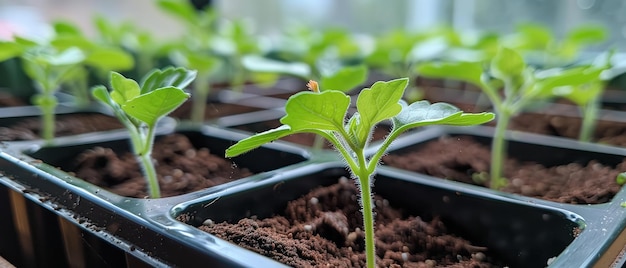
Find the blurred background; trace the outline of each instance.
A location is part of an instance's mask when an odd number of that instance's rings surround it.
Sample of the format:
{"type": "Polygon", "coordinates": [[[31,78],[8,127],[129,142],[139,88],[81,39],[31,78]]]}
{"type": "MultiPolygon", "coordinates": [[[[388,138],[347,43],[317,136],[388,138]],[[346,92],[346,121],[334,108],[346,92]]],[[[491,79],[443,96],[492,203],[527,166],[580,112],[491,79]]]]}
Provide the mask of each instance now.
{"type": "MultiPolygon", "coordinates": [[[[447,25],[464,32],[489,31],[505,34],[514,31],[516,25],[522,22],[533,22],[545,24],[558,36],[577,26],[584,24],[600,24],[610,31],[607,40],[595,47],[599,49],[614,48],[624,52],[626,45],[626,1],[574,0],[535,0],[513,1],[487,0],[412,0],[390,1],[360,0],[317,0],[313,1],[291,0],[193,0],[197,6],[212,4],[223,18],[245,18],[253,25],[256,34],[269,35],[280,33],[287,27],[297,24],[319,27],[343,27],[358,33],[378,33],[401,27],[411,30],[425,29],[440,25],[447,25]]],[[[0,0],[0,38],[7,38],[11,32],[18,32],[25,35],[45,35],[47,31],[47,23],[59,19],[67,20],[78,24],[86,34],[93,34],[92,15],[100,14],[113,21],[129,21],[159,37],[180,36],[182,26],[158,9],[152,0],[0,0]]]]}

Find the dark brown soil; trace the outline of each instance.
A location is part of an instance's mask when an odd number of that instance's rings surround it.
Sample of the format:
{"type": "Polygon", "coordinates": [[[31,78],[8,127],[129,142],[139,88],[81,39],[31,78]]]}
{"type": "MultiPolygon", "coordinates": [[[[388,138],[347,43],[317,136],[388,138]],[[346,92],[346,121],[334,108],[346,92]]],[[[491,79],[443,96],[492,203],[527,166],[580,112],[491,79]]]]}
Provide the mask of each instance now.
{"type": "MultiPolygon", "coordinates": [[[[99,131],[103,131],[123,128],[118,119],[107,115],[94,113],[86,113],[82,114],[62,114],[56,116],[55,125],[55,137],[59,137],[99,131]]],[[[41,120],[36,117],[21,120],[13,125],[0,127],[0,141],[15,141],[39,139],[41,131],[41,120]]]]}
{"type": "MultiPolygon", "coordinates": [[[[157,140],[154,145],[153,156],[163,197],[178,195],[199,190],[228,182],[251,175],[251,172],[244,168],[238,168],[231,162],[221,157],[214,155],[206,148],[194,148],[187,137],[179,134],[172,134],[157,140]]],[[[144,198],[148,196],[146,182],[137,163],[135,156],[129,152],[119,155],[109,148],[97,147],[80,154],[74,161],[76,167],[71,170],[77,177],[104,188],[110,191],[123,196],[144,198]]]]}
{"type": "MultiPolygon", "coordinates": [[[[578,139],[582,121],[580,117],[563,116],[555,115],[532,113],[525,113],[517,116],[512,119],[509,129],[528,132],[573,139],[578,139]]],[[[626,123],[610,121],[598,120],[594,132],[594,140],[599,143],[621,146],[626,146],[626,123]]]]}
{"type": "MultiPolygon", "coordinates": [[[[504,176],[510,180],[508,184],[502,191],[559,202],[577,204],[595,204],[607,202],[622,188],[616,183],[616,177],[622,170],[626,170],[626,160],[614,168],[593,161],[584,166],[576,163],[560,166],[546,167],[536,163],[519,161],[509,157],[505,163],[504,176]]],[[[391,154],[383,157],[384,164],[395,167],[433,176],[487,187],[487,182],[478,182],[473,179],[473,175],[483,172],[488,173],[490,165],[490,148],[475,141],[470,137],[442,137],[438,140],[429,142],[418,150],[400,154],[391,154]]]]}
{"type": "Polygon", "coordinates": [[[8,107],[23,106],[28,104],[21,99],[13,96],[5,92],[0,92],[0,107],[8,107]]]}
{"type": "MultiPolygon", "coordinates": [[[[288,203],[284,213],[267,219],[245,218],[234,224],[225,222],[219,223],[205,222],[200,229],[293,267],[365,267],[364,242],[364,234],[362,230],[362,216],[357,199],[357,188],[351,180],[342,177],[337,184],[312,190],[309,194],[288,203]]],[[[502,267],[497,261],[493,264],[491,255],[487,248],[476,245],[449,232],[443,222],[438,218],[423,220],[418,216],[404,216],[402,211],[393,207],[380,196],[375,195],[376,209],[376,238],[377,266],[385,267],[502,267]]]]}
{"type": "MultiPolygon", "coordinates": [[[[257,111],[262,109],[254,107],[233,104],[223,103],[216,103],[208,102],[205,111],[205,120],[207,120],[222,117],[227,115],[231,115],[257,111]]],[[[190,119],[191,115],[192,104],[191,101],[187,101],[173,112],[168,115],[172,117],[186,120],[190,119]]]]}

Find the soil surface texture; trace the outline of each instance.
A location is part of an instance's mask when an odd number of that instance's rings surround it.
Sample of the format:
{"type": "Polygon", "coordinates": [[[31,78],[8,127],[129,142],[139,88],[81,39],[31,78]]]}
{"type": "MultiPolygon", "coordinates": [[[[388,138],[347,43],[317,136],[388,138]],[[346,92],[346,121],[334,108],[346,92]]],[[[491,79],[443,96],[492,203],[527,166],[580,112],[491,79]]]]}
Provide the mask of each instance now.
{"type": "MultiPolygon", "coordinates": [[[[256,111],[261,110],[260,108],[226,103],[214,103],[210,102],[206,104],[204,118],[205,120],[218,118],[224,116],[252,112],[256,111]]],[[[167,116],[187,120],[191,118],[192,103],[191,101],[187,101],[167,116]]]]}
{"type": "MultiPolygon", "coordinates": [[[[606,166],[594,161],[584,165],[573,163],[567,165],[548,167],[536,163],[519,161],[510,157],[505,160],[504,176],[509,179],[508,185],[502,191],[564,203],[581,204],[595,204],[609,202],[622,187],[616,183],[616,177],[621,171],[626,170],[626,160],[615,167],[606,166]]],[[[468,136],[450,137],[445,136],[428,143],[416,150],[398,154],[392,153],[383,157],[383,164],[441,178],[488,187],[488,181],[475,180],[473,175],[482,174],[481,178],[487,178],[490,166],[490,147],[477,142],[468,136]]]]}
{"type": "MultiPolygon", "coordinates": [[[[248,169],[235,167],[232,162],[221,157],[213,154],[206,148],[195,148],[186,136],[178,134],[172,134],[163,137],[155,142],[152,153],[163,197],[179,195],[199,190],[232,181],[252,174],[248,169]]],[[[102,187],[112,192],[123,196],[143,198],[148,196],[146,183],[134,155],[129,152],[119,155],[110,148],[97,147],[81,153],[73,162],[77,165],[72,171],[77,177],[102,187]]]]}
{"type": "MultiPolygon", "coordinates": [[[[283,213],[270,218],[258,219],[254,217],[242,219],[237,223],[213,223],[207,220],[198,228],[224,239],[293,267],[365,267],[364,242],[364,234],[362,230],[362,216],[357,199],[357,189],[353,181],[343,177],[335,185],[313,189],[310,193],[288,203],[283,213]]],[[[394,208],[382,197],[375,195],[376,211],[376,240],[377,266],[385,267],[503,267],[499,262],[493,260],[487,248],[472,243],[449,232],[440,218],[422,219],[418,216],[407,216],[399,209],[394,208]]]]}
{"type": "MultiPolygon", "coordinates": [[[[122,124],[116,118],[102,114],[91,113],[77,114],[64,114],[56,115],[55,126],[55,137],[59,137],[101,131],[119,129],[123,128],[122,124]]],[[[42,128],[41,120],[37,117],[33,117],[24,119],[10,126],[0,126],[0,141],[18,141],[39,139],[42,128]]]]}

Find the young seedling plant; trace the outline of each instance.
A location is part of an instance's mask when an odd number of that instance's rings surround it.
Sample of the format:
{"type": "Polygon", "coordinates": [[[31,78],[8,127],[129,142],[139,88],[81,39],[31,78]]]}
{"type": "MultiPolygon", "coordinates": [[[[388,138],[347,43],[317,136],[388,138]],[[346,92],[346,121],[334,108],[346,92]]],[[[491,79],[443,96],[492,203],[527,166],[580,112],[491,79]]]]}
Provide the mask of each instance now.
{"type": "MultiPolygon", "coordinates": [[[[258,56],[248,56],[243,59],[243,65],[247,68],[255,72],[266,73],[272,73],[291,76],[306,80],[320,81],[318,86],[322,88],[338,90],[343,92],[347,92],[362,84],[366,81],[368,74],[368,70],[365,65],[345,66],[337,66],[325,68],[315,67],[318,65],[309,65],[304,62],[285,62],[266,58],[258,56]]],[[[314,141],[313,148],[317,150],[323,148],[323,138],[317,135],[314,141]]]]}
{"type": "Polygon", "coordinates": [[[211,91],[211,81],[213,76],[223,63],[218,57],[205,52],[192,51],[182,48],[171,53],[172,61],[178,65],[197,70],[197,77],[193,83],[193,91],[191,115],[190,119],[194,123],[202,123],[204,120],[207,100],[211,91]]]}
{"type": "Polygon", "coordinates": [[[112,109],[116,116],[129,132],[133,152],[136,156],[142,168],[143,173],[148,185],[148,191],[151,198],[160,198],[160,190],[156,172],[151,156],[155,135],[155,130],[159,120],[177,108],[191,96],[182,90],[196,78],[196,71],[170,67],[163,70],[156,69],[146,75],[140,85],[134,79],[129,79],[116,72],[111,72],[110,83],[112,89],[110,93],[105,86],[101,85],[92,88],[92,93],[95,98],[112,109]]]}
{"type": "MultiPolygon", "coordinates": [[[[521,112],[531,104],[537,102],[544,102],[559,95],[559,91],[568,90],[575,88],[580,88],[597,82],[603,69],[592,66],[586,67],[575,67],[568,69],[552,69],[541,71],[536,70],[525,63],[520,53],[514,50],[504,47],[500,47],[497,53],[486,65],[482,62],[436,62],[426,63],[418,66],[418,72],[427,77],[446,78],[465,81],[478,86],[489,99],[497,116],[495,130],[491,150],[491,164],[489,178],[489,186],[495,190],[504,187],[507,182],[502,173],[506,148],[505,139],[505,133],[511,118],[521,112]]],[[[482,180],[485,174],[479,174],[476,178],[482,180]]]]}
{"type": "Polygon", "coordinates": [[[86,57],[84,53],[76,47],[71,47],[64,49],[58,49],[45,42],[38,42],[19,37],[15,37],[14,44],[17,49],[13,51],[15,57],[19,57],[22,62],[22,67],[26,75],[33,80],[38,91],[32,98],[32,103],[36,105],[40,108],[42,125],[41,135],[46,144],[51,144],[53,140],[55,131],[55,110],[58,104],[58,100],[54,93],[60,90],[60,86],[68,79],[75,68],[82,64],[86,57]]]}
{"type": "Polygon", "coordinates": [[[423,126],[439,124],[466,126],[486,123],[494,118],[493,113],[483,113],[473,114],[465,113],[450,104],[442,103],[431,104],[426,101],[418,101],[409,105],[401,99],[409,80],[405,78],[384,82],[377,82],[370,88],[363,89],[358,96],[356,113],[346,120],[347,112],[350,105],[350,97],[340,90],[320,90],[316,82],[310,81],[308,85],[311,90],[297,93],[289,98],[285,105],[286,115],[280,119],[282,126],[243,139],[226,150],[226,157],[234,157],[285,136],[297,133],[314,133],[327,139],[341,155],[359,186],[365,234],[367,267],[375,267],[374,228],[374,217],[372,195],[373,178],[380,160],[392,142],[401,134],[410,129],[423,126]],[[371,140],[374,128],[384,120],[390,120],[393,126],[389,134],[382,142],[376,153],[370,156],[364,154],[371,140]]]}
{"type": "Polygon", "coordinates": [[[89,94],[90,78],[102,78],[107,77],[110,71],[124,71],[132,69],[135,63],[132,55],[125,51],[120,47],[115,47],[91,41],[88,37],[85,36],[75,24],[63,21],[57,21],[52,24],[55,30],[55,37],[50,41],[51,45],[60,50],[67,49],[73,47],[79,48],[85,56],[84,62],[72,69],[63,85],[75,98],[75,104],[79,107],[85,107],[89,105],[91,101],[89,94]]]}

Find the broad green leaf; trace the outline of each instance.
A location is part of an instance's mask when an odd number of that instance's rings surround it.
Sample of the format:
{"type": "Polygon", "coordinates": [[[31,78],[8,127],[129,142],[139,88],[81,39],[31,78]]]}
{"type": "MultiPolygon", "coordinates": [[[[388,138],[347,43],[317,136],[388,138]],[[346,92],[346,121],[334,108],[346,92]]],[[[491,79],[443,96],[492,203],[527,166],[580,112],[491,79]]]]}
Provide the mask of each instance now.
{"type": "Polygon", "coordinates": [[[126,102],[122,107],[125,112],[132,117],[145,123],[149,126],[154,126],[160,118],[168,114],[177,108],[186,100],[191,96],[181,89],[174,87],[163,87],[141,95],[126,102]]]}
{"type": "Polygon", "coordinates": [[[59,50],[65,50],[72,47],[76,47],[82,50],[87,50],[91,49],[96,46],[94,43],[82,36],[76,35],[61,35],[63,36],[58,36],[49,42],[52,46],[59,50]]]}
{"type": "Polygon", "coordinates": [[[37,41],[27,38],[19,36],[14,36],[14,42],[23,47],[34,47],[39,45],[39,43],[37,43],[37,41]]]}
{"type": "Polygon", "coordinates": [[[499,79],[504,80],[509,80],[522,76],[524,71],[526,67],[524,60],[520,54],[513,50],[505,47],[501,47],[498,51],[493,59],[492,59],[490,68],[493,76],[499,79]]]}
{"type": "MultiPolygon", "coordinates": [[[[564,70],[550,70],[544,71],[538,74],[538,81],[535,86],[541,95],[559,95],[563,96],[568,95],[563,87],[578,87],[585,84],[600,80],[600,76],[603,70],[603,69],[584,66],[576,67],[564,70]],[[545,77],[540,75],[546,73],[548,74],[545,77]],[[558,90],[554,91],[554,90],[560,88],[560,93],[558,90]]],[[[569,89],[573,91],[573,88],[569,89]]]]}
{"type": "Polygon", "coordinates": [[[337,90],[341,91],[346,92],[362,84],[366,81],[368,73],[368,68],[364,65],[354,66],[344,67],[329,76],[323,76],[320,81],[320,88],[323,90],[337,90]]]}
{"type": "Polygon", "coordinates": [[[0,41],[0,62],[7,60],[11,58],[19,56],[22,52],[22,47],[18,44],[14,42],[2,41],[0,41]]]}
{"type": "Polygon", "coordinates": [[[221,62],[219,58],[215,56],[211,55],[194,52],[180,51],[175,51],[172,55],[173,60],[181,65],[183,65],[190,69],[194,69],[205,73],[211,73],[217,70],[221,66],[221,62]]]}
{"type": "Polygon", "coordinates": [[[375,83],[372,87],[363,89],[359,95],[357,101],[357,109],[360,115],[360,123],[368,126],[368,128],[382,121],[397,115],[402,109],[402,107],[399,102],[403,95],[408,82],[408,78],[403,78],[384,82],[380,81],[375,83]]]}
{"type": "Polygon", "coordinates": [[[598,25],[583,25],[576,28],[569,32],[567,36],[566,41],[579,45],[589,44],[602,42],[606,39],[607,35],[607,30],[605,27],[598,25]]]}
{"type": "Polygon", "coordinates": [[[192,5],[190,1],[180,0],[158,0],[157,3],[158,7],[164,11],[188,23],[193,24],[197,22],[197,16],[196,11],[192,5]]]}
{"type": "Polygon", "coordinates": [[[449,125],[466,126],[482,124],[493,120],[495,116],[493,113],[464,113],[455,106],[445,103],[440,103],[430,104],[427,100],[415,102],[408,106],[404,106],[400,114],[393,118],[397,131],[404,131],[412,128],[430,125],[443,125],[441,124],[449,125]]]}
{"type": "Polygon", "coordinates": [[[59,21],[54,21],[52,24],[54,31],[57,35],[82,35],[82,33],[79,27],[75,24],[69,21],[65,21],[57,20],[59,21]]]}
{"type": "Polygon", "coordinates": [[[264,144],[281,138],[294,133],[289,126],[285,125],[280,126],[280,127],[256,134],[241,140],[235,144],[226,149],[225,154],[226,157],[234,157],[259,147],[264,144]]]}
{"type": "Polygon", "coordinates": [[[144,77],[143,81],[141,84],[141,94],[143,94],[155,90],[159,88],[168,87],[173,87],[184,88],[188,86],[196,77],[197,71],[193,70],[189,70],[181,67],[176,68],[170,67],[163,70],[156,69],[144,77]]]}
{"type": "Polygon", "coordinates": [[[312,74],[310,68],[307,64],[299,62],[286,62],[275,60],[270,59],[259,56],[253,55],[247,55],[242,58],[242,65],[247,69],[254,72],[272,73],[276,73],[299,77],[305,79],[311,79],[312,74]]]}
{"type": "Polygon", "coordinates": [[[482,77],[483,69],[481,62],[433,62],[422,64],[417,66],[417,73],[422,76],[436,78],[445,78],[469,82],[478,86],[482,86],[481,75],[482,77]]]}
{"type": "Polygon", "coordinates": [[[85,60],[85,64],[92,66],[105,71],[115,70],[118,71],[122,71],[132,69],[134,66],[134,58],[128,53],[120,49],[112,48],[97,48],[90,52],[85,60]]]}
{"type": "Polygon", "coordinates": [[[350,102],[350,97],[339,91],[330,90],[318,93],[310,92],[300,92],[290,97],[286,103],[285,109],[287,114],[280,120],[282,124],[289,125],[295,131],[312,129],[323,130],[332,130],[336,131],[342,129],[344,121],[350,102]]]}
{"type": "Polygon", "coordinates": [[[111,72],[111,76],[110,79],[113,90],[111,93],[111,99],[120,105],[124,104],[130,100],[140,95],[140,89],[138,84],[132,79],[127,79],[122,75],[116,72],[111,72]]]}
{"type": "Polygon", "coordinates": [[[525,23],[517,26],[516,42],[512,45],[519,49],[524,49],[545,50],[548,46],[554,39],[554,37],[550,30],[545,26],[540,24],[534,23],[525,23]]]}

